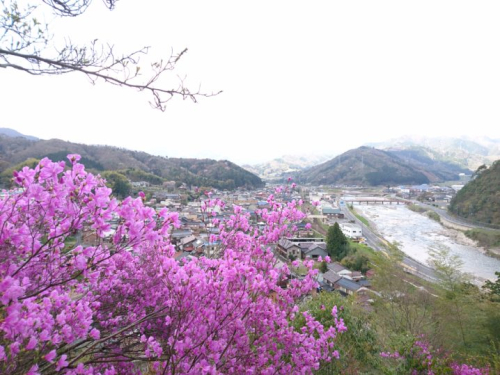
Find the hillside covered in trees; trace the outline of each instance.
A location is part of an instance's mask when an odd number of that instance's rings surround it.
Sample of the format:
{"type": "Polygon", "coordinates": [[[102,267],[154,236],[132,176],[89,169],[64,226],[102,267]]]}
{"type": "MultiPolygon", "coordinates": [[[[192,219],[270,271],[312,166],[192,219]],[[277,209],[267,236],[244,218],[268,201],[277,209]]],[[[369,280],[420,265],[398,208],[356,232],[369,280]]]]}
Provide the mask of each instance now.
{"type": "Polygon", "coordinates": [[[421,148],[415,148],[411,149],[391,149],[385,150],[398,157],[407,163],[419,169],[428,177],[431,182],[435,182],[436,180],[445,181],[457,180],[460,173],[471,175],[472,171],[468,169],[450,161],[445,161],[438,158],[433,155],[432,150],[421,148]]]}
{"type": "Polygon", "coordinates": [[[4,182],[12,176],[12,171],[31,159],[40,159],[46,156],[52,160],[65,160],[67,154],[74,153],[82,155],[81,163],[87,168],[96,172],[113,171],[120,171],[133,181],[145,180],[152,183],[161,183],[167,180],[190,185],[207,186],[222,189],[230,189],[240,187],[254,188],[264,184],[260,178],[231,162],[226,160],[170,158],[151,155],[145,152],[134,151],[108,146],[97,146],[72,143],[56,139],[35,141],[20,137],[11,137],[4,135],[0,135],[0,172],[4,182]]]}
{"type": "Polygon", "coordinates": [[[449,210],[459,216],[469,219],[488,224],[492,224],[496,226],[500,226],[500,160],[496,160],[489,168],[483,167],[478,168],[475,174],[475,178],[463,187],[452,200],[450,203],[449,210]]]}
{"type": "Polygon", "coordinates": [[[458,173],[464,170],[456,166],[451,167],[444,163],[436,163],[422,155],[408,154],[399,154],[364,146],[346,152],[331,160],[300,173],[298,179],[301,183],[325,184],[369,185],[404,184],[418,184],[458,179],[458,173]]]}

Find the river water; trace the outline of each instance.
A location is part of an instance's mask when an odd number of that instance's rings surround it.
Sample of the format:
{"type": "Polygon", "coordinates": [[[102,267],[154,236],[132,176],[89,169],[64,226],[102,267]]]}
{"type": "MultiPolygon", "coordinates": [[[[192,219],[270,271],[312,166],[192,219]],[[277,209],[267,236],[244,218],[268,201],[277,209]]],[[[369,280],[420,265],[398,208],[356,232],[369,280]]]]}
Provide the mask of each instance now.
{"type": "Polygon", "coordinates": [[[500,260],[484,254],[484,250],[475,246],[475,242],[467,238],[462,232],[444,227],[440,224],[424,215],[412,211],[402,205],[375,204],[371,205],[355,205],[355,209],[374,224],[378,233],[389,242],[397,242],[401,250],[412,258],[422,263],[427,264],[430,249],[444,247],[449,248],[451,255],[456,255],[463,261],[462,271],[472,274],[480,283],[486,279],[496,280],[495,271],[500,271],[500,260]]]}

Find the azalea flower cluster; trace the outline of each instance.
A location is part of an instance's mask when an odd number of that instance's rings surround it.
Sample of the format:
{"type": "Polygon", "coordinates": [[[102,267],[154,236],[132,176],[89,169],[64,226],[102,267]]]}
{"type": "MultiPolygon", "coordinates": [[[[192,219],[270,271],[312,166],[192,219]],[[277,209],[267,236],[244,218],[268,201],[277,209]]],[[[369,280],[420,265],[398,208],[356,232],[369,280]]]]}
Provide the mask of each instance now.
{"type": "MultiPolygon", "coordinates": [[[[345,329],[343,320],[335,319],[336,325],[325,328],[308,315],[306,325],[297,330],[292,324],[298,310],[297,302],[316,287],[315,274],[311,263],[306,263],[310,273],[303,279],[292,279],[287,264],[279,264],[269,246],[280,238],[292,234],[294,223],[304,218],[298,202],[279,203],[272,196],[268,198],[269,208],[258,212],[258,220],[265,223],[264,229],[254,227],[242,209],[235,206],[229,220],[211,222],[220,230],[210,240],[222,244],[219,256],[213,259],[202,257],[180,263],[174,259],[175,250],[170,240],[172,229],[179,226],[178,214],[164,209],[159,212],[143,205],[143,196],[117,201],[103,179],[85,171],[78,155],[68,155],[71,164],[43,159],[35,169],[25,168],[14,174],[14,180],[22,192],[18,194],[5,194],[0,203],[0,374],[141,374],[145,373],[178,374],[277,374],[310,373],[323,362],[339,356],[333,346],[337,334],[345,329]]],[[[210,214],[224,203],[210,197],[203,205],[204,213],[210,214]]]]}
{"type": "Polygon", "coordinates": [[[451,367],[454,375],[488,375],[490,371],[486,368],[476,368],[472,366],[470,366],[466,364],[452,364],[451,367]]]}
{"type": "Polygon", "coordinates": [[[380,356],[389,360],[394,359],[399,363],[397,367],[413,375],[425,374],[426,375],[432,375],[444,373],[449,373],[455,375],[489,375],[490,372],[488,367],[482,368],[478,368],[465,364],[459,364],[452,362],[445,356],[439,356],[437,351],[433,351],[432,347],[428,342],[424,340],[422,335],[419,340],[413,341],[411,347],[402,354],[397,351],[393,352],[381,352],[380,356]]]}

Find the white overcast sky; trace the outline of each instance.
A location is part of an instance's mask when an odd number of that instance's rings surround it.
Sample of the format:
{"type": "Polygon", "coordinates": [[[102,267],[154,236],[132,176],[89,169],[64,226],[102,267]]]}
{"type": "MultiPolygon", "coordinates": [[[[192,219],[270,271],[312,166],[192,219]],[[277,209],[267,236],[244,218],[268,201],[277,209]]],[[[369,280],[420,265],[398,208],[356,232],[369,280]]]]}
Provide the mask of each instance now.
{"type": "Polygon", "coordinates": [[[213,1],[120,0],[114,12],[107,11],[101,2],[95,0],[84,16],[53,23],[57,37],[66,36],[79,43],[97,39],[114,44],[123,53],[146,45],[152,47],[152,56],[168,56],[171,50],[189,49],[175,73],[187,77],[187,85],[207,91],[224,90],[220,96],[200,100],[198,104],[174,99],[164,113],[150,108],[147,94],[99,83],[92,87],[86,78],[76,74],[50,77],[34,77],[12,70],[0,69],[0,127],[9,127],[44,139],[55,138],[81,143],[113,145],[167,156],[225,158],[241,164],[265,161],[286,154],[335,154],[368,142],[381,141],[407,134],[434,136],[487,136],[500,139],[500,1],[276,1],[213,1]]]}

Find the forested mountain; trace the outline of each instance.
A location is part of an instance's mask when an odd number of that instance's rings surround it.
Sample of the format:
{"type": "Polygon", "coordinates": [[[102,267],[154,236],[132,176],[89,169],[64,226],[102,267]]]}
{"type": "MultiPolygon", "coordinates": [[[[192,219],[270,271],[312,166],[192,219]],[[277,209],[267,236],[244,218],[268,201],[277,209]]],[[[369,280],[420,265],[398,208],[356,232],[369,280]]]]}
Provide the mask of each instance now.
{"type": "Polygon", "coordinates": [[[449,209],[452,212],[462,217],[484,223],[500,226],[500,160],[496,160],[489,168],[480,168],[476,171],[474,179],[465,185],[450,202],[449,209]]]}
{"type": "Polygon", "coordinates": [[[363,146],[346,152],[327,162],[304,171],[298,175],[298,182],[317,184],[375,185],[400,184],[417,184],[440,181],[458,179],[458,173],[466,170],[453,165],[449,165],[445,163],[436,163],[423,155],[409,153],[401,154],[363,146]]]}
{"type": "Polygon", "coordinates": [[[31,158],[39,159],[45,157],[55,160],[66,160],[67,153],[76,153],[82,156],[81,162],[88,168],[98,172],[107,170],[122,171],[128,171],[127,175],[142,177],[144,173],[135,173],[139,171],[161,178],[159,181],[166,180],[186,183],[190,185],[207,186],[224,189],[230,189],[238,187],[257,187],[263,184],[262,180],[258,177],[233,163],[226,160],[219,161],[208,159],[188,159],[154,156],[144,152],[134,151],[108,146],[96,146],[73,143],[56,139],[32,141],[21,137],[10,137],[0,134],[0,173],[9,174],[8,169],[31,158]]]}
{"type": "Polygon", "coordinates": [[[456,180],[460,173],[468,174],[472,174],[472,171],[466,168],[460,166],[454,163],[433,158],[429,154],[427,150],[416,148],[412,149],[405,149],[401,150],[389,149],[387,151],[392,154],[397,156],[407,163],[422,170],[422,172],[428,176],[430,181],[435,181],[436,177],[438,180],[445,181],[456,180]]]}

